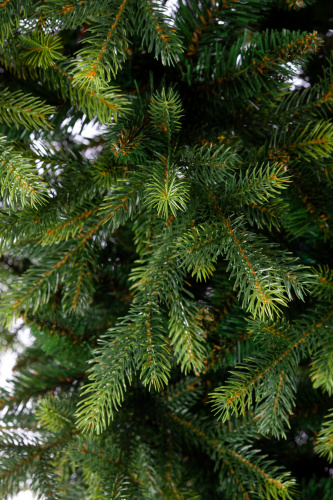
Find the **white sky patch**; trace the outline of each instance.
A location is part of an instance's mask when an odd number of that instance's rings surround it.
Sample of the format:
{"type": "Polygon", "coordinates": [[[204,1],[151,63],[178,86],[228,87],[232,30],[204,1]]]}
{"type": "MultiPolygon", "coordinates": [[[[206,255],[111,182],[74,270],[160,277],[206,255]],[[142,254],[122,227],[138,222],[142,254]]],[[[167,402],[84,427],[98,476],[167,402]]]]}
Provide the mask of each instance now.
{"type": "Polygon", "coordinates": [[[165,7],[166,7],[167,11],[167,15],[171,16],[169,17],[174,17],[174,14],[175,8],[178,4],[178,0],[167,0],[165,7]]]}
{"type": "MultiPolygon", "coordinates": [[[[86,119],[86,115],[83,115],[83,119],[77,120],[74,127],[68,127],[67,132],[71,134],[76,141],[85,144],[89,144],[88,139],[92,139],[100,135],[105,131],[107,127],[102,125],[94,119],[82,127],[82,122],[86,119]]],[[[66,119],[62,124],[62,128],[65,128],[70,119],[66,119]]]]}
{"type": "MultiPolygon", "coordinates": [[[[100,124],[97,120],[93,119],[82,127],[82,123],[86,120],[86,115],[83,115],[83,118],[76,121],[74,127],[69,126],[66,131],[72,135],[76,142],[82,143],[87,145],[90,142],[86,139],[92,139],[102,134],[107,128],[106,126],[100,124]]],[[[30,136],[30,139],[33,141],[43,150],[43,142],[35,139],[35,135],[33,132],[30,136]]],[[[66,118],[62,123],[61,129],[65,129],[66,125],[70,123],[71,118],[66,118]]]]}
{"type": "Polygon", "coordinates": [[[16,353],[11,350],[7,350],[7,351],[1,354],[0,361],[0,386],[3,388],[8,389],[10,385],[7,381],[11,377],[12,373],[12,369],[16,362],[17,357],[17,353],[16,353]]]}
{"type": "MultiPolygon", "coordinates": [[[[12,370],[16,362],[18,355],[22,350],[22,348],[18,348],[18,350],[14,351],[10,349],[3,353],[1,353],[0,360],[0,386],[3,388],[10,389],[11,385],[10,380],[13,374],[12,370]]],[[[32,343],[33,339],[30,333],[29,328],[25,327],[19,331],[18,336],[18,340],[24,345],[29,347],[32,343]]],[[[31,490],[23,490],[18,495],[9,497],[9,500],[36,500],[37,497],[34,496],[31,490]]],[[[21,318],[16,324],[15,327],[18,327],[22,322],[21,318]]]]}
{"type": "Polygon", "coordinates": [[[17,495],[13,497],[9,497],[8,496],[9,500],[35,500],[38,498],[34,496],[32,491],[30,490],[24,490],[26,491],[22,491],[17,495]]]}
{"type": "Polygon", "coordinates": [[[237,68],[241,67],[242,61],[242,57],[240,53],[237,57],[236,62],[236,68],[237,68]]]}
{"type": "MultiPolygon", "coordinates": [[[[85,145],[89,145],[89,139],[93,139],[102,135],[107,130],[107,126],[99,123],[95,118],[93,119],[83,126],[82,125],[86,118],[84,114],[82,119],[77,120],[74,126],[68,126],[66,132],[70,134],[75,142],[85,145]]],[[[35,147],[35,151],[40,151],[41,154],[47,155],[47,150],[44,146],[43,140],[37,139],[34,133],[31,132],[30,139],[35,147]]],[[[96,158],[102,147],[93,145],[85,150],[84,153],[85,157],[90,160],[96,158]]],[[[71,118],[67,118],[62,123],[61,129],[66,129],[66,127],[70,122],[71,118]]],[[[38,172],[42,175],[43,170],[38,172]]]]}
{"type": "Polygon", "coordinates": [[[293,63],[288,63],[287,65],[292,69],[295,74],[288,83],[292,83],[291,84],[290,90],[294,90],[295,88],[300,87],[308,88],[311,84],[309,82],[302,78],[302,70],[300,65],[293,63]]]}
{"type": "MultiPolygon", "coordinates": [[[[10,380],[13,374],[12,369],[16,362],[18,355],[22,352],[23,348],[18,346],[16,351],[10,349],[0,354],[0,386],[9,390],[11,386],[10,380]]],[[[23,328],[18,331],[18,341],[24,345],[22,346],[30,346],[33,341],[29,328],[24,326],[23,328]]],[[[14,325],[15,330],[20,327],[21,323],[22,325],[24,320],[20,319],[14,325]]]]}

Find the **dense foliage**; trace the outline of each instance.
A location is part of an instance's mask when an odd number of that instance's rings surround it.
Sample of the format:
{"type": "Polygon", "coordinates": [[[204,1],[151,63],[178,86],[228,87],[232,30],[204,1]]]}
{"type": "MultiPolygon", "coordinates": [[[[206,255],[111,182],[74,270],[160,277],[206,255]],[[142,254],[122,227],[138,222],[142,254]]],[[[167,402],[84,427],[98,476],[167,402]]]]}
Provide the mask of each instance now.
{"type": "Polygon", "coordinates": [[[40,499],[231,499],[331,499],[333,487],[329,464],[333,459],[333,277],[332,273],[333,163],[333,87],[329,19],[333,18],[333,6],[314,0],[179,0],[169,12],[162,2],[143,0],[4,0],[0,5],[0,313],[2,346],[16,348],[20,329],[29,327],[34,341],[18,355],[11,389],[1,389],[0,495],[4,500],[28,485],[40,499]],[[73,134],[93,122],[97,135],[89,139],[73,134]],[[293,85],[293,78],[301,73],[304,85],[293,85]]]}

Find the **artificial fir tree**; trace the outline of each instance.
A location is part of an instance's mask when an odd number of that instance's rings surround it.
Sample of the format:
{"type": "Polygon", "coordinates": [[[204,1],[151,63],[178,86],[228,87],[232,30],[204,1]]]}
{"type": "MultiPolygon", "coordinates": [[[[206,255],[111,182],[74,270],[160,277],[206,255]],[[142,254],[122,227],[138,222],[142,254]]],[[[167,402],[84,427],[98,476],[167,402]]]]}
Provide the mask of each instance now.
{"type": "Polygon", "coordinates": [[[333,456],[333,284],[331,251],[333,206],[333,126],[331,122],[333,91],[329,38],[324,38],[326,26],[322,21],[321,34],[308,27],[320,2],[301,0],[182,0],[175,4],[171,18],[161,2],[141,0],[20,0],[0,3],[0,146],[1,340],[13,343],[20,324],[29,326],[35,342],[18,356],[12,390],[1,390],[2,424],[1,428],[0,495],[4,499],[28,485],[39,497],[54,499],[271,499],[332,499],[333,482],[328,472],[333,456]],[[74,124],[92,121],[105,125],[99,135],[83,143],[70,134],[74,124]],[[307,89],[290,87],[293,75],[303,70],[311,84],[307,89]]]}

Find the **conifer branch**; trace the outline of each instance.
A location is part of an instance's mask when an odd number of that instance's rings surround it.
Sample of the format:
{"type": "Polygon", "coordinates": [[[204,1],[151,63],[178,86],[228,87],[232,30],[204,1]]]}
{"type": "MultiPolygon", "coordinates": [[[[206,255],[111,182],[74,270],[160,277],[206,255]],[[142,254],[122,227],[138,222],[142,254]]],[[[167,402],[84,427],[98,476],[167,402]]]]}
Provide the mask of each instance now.
{"type": "Polygon", "coordinates": [[[96,17],[102,12],[108,10],[109,0],[102,0],[97,3],[92,3],[88,0],[81,0],[77,3],[72,2],[72,3],[67,0],[57,0],[57,2],[50,0],[46,0],[41,6],[37,6],[37,13],[49,19],[53,22],[60,20],[63,28],[68,29],[88,23],[90,19],[94,19],[96,17]]]}
{"type": "MultiPolygon", "coordinates": [[[[244,407],[249,408],[254,400],[258,402],[265,401],[262,405],[267,416],[268,408],[270,408],[274,414],[276,410],[275,404],[278,402],[277,395],[272,398],[264,399],[269,396],[273,388],[275,393],[276,389],[273,381],[277,379],[279,384],[280,377],[295,377],[295,367],[299,363],[300,347],[305,348],[311,348],[311,338],[314,332],[317,332],[317,337],[314,342],[319,342],[318,331],[330,323],[333,312],[332,309],[328,314],[318,320],[305,330],[297,330],[304,324],[294,327],[293,337],[286,343],[284,348],[278,353],[274,352],[269,356],[259,356],[258,354],[256,359],[248,360],[251,362],[236,368],[244,370],[232,372],[233,376],[226,385],[219,388],[211,395],[216,412],[223,421],[229,418],[234,412],[237,416],[244,407]]],[[[293,395],[290,391],[294,384],[288,384],[289,390],[289,400],[285,390],[283,404],[288,413],[291,413],[293,401],[294,401],[293,395]]],[[[287,422],[287,414],[281,418],[287,422]]],[[[277,428],[275,424],[274,430],[277,432],[277,428]]],[[[293,330],[290,329],[290,336],[293,330]]],[[[262,426],[267,425],[266,421],[262,426]]],[[[282,422],[278,419],[277,423],[282,422]]]]}
{"type": "MultiPolygon", "coordinates": [[[[97,88],[92,88],[82,83],[79,85],[75,84],[73,76],[67,71],[67,67],[63,67],[55,64],[49,67],[56,71],[59,76],[58,83],[54,86],[57,90],[65,99],[69,97],[72,104],[87,114],[90,119],[96,114],[101,123],[109,122],[113,116],[116,120],[118,114],[128,112],[128,101],[120,95],[117,87],[110,86],[97,88]],[[71,82],[70,86],[67,82],[71,82]]],[[[52,83],[49,79],[48,84],[52,83]]]]}
{"type": "Polygon", "coordinates": [[[329,498],[333,483],[324,470],[324,460],[333,460],[332,404],[333,381],[331,234],[333,188],[332,61],[323,59],[330,51],[328,37],[323,48],[321,38],[328,30],[322,14],[317,18],[318,32],[297,31],[305,23],[299,8],[322,3],[317,0],[177,0],[169,14],[162,0],[46,0],[42,2],[0,0],[0,78],[2,82],[0,157],[0,345],[6,349],[20,349],[9,389],[1,389],[0,497],[15,496],[29,478],[35,497],[94,500],[99,498],[196,500],[209,498],[290,500],[297,497],[294,480],[266,456],[287,457],[299,474],[299,498],[329,498]],[[313,479],[301,473],[299,454],[312,458],[313,479]],[[303,90],[291,83],[301,70],[312,84],[303,90]],[[21,332],[29,327],[32,345],[21,346],[21,332]],[[312,454],[313,435],[320,460],[312,454]],[[281,29],[269,28],[273,16],[281,29]]]}
{"type": "Polygon", "coordinates": [[[35,129],[39,129],[42,127],[51,127],[48,122],[50,115],[54,112],[54,108],[48,105],[36,98],[28,94],[24,94],[22,91],[11,92],[7,89],[3,89],[0,94],[0,103],[1,121],[9,125],[13,124],[17,127],[24,125],[28,130],[35,129]]]}
{"type": "Polygon", "coordinates": [[[111,76],[115,77],[122,60],[126,58],[125,48],[127,47],[126,38],[126,32],[123,26],[125,17],[123,13],[126,9],[129,0],[118,0],[115,11],[108,14],[112,14],[113,20],[112,24],[107,28],[107,24],[100,19],[96,27],[90,27],[88,31],[97,34],[88,38],[89,44],[86,48],[80,50],[77,55],[75,71],[73,74],[74,82],[81,87],[82,83],[85,88],[92,90],[98,90],[100,86],[108,82],[111,76]],[[106,36],[101,44],[101,34],[106,36]],[[106,53],[109,57],[106,63],[106,53]]]}
{"type": "MultiPolygon", "coordinates": [[[[121,326],[118,326],[116,330],[117,334],[115,340],[117,349],[114,348],[112,339],[111,342],[103,341],[108,347],[102,350],[100,358],[95,360],[95,365],[90,370],[90,378],[91,382],[83,388],[82,396],[86,396],[78,405],[78,410],[76,414],[78,418],[77,425],[84,433],[89,432],[94,432],[100,434],[110,423],[114,414],[119,408],[124,399],[124,393],[126,389],[126,382],[131,383],[134,370],[132,357],[135,345],[134,340],[135,330],[124,322],[121,326]]],[[[114,330],[109,330],[109,337],[111,340],[114,330]]]]}
{"type": "Polygon", "coordinates": [[[331,409],[330,412],[324,417],[328,419],[323,423],[323,426],[319,433],[316,441],[315,450],[320,456],[328,457],[329,462],[333,462],[333,413],[331,409]]]}
{"type": "Polygon", "coordinates": [[[20,55],[26,64],[33,67],[39,67],[46,68],[55,62],[66,58],[60,52],[63,48],[61,43],[61,39],[53,35],[48,35],[41,31],[36,31],[29,37],[21,35],[19,39],[19,43],[23,49],[20,55]]]}
{"type": "Polygon", "coordinates": [[[36,172],[36,168],[24,159],[20,153],[15,152],[14,148],[8,144],[6,138],[0,138],[0,174],[2,178],[0,188],[0,192],[4,199],[8,198],[10,203],[19,201],[23,206],[29,201],[30,205],[34,208],[40,204],[45,203],[48,191],[48,187],[36,172]]]}
{"type": "Polygon", "coordinates": [[[258,479],[265,491],[265,495],[276,495],[276,498],[288,500],[292,498],[295,482],[287,477],[290,475],[285,473],[277,477],[272,476],[263,469],[263,461],[257,458],[253,452],[239,453],[232,449],[229,443],[225,443],[221,444],[221,441],[217,439],[211,439],[204,431],[192,424],[192,422],[184,420],[173,414],[168,413],[168,417],[174,421],[180,426],[185,427],[187,432],[189,432],[208,452],[214,456],[216,452],[220,459],[223,459],[223,465],[230,469],[235,465],[247,471],[240,480],[245,488],[248,483],[250,475],[254,474],[258,479]]]}
{"type": "Polygon", "coordinates": [[[136,23],[138,21],[137,32],[141,34],[143,43],[151,53],[155,45],[155,58],[161,57],[162,64],[175,64],[177,57],[182,51],[182,44],[181,39],[177,36],[177,32],[170,23],[171,19],[167,16],[165,7],[152,0],[139,0],[139,7],[138,12],[142,11],[145,15],[136,17],[136,23]]]}

